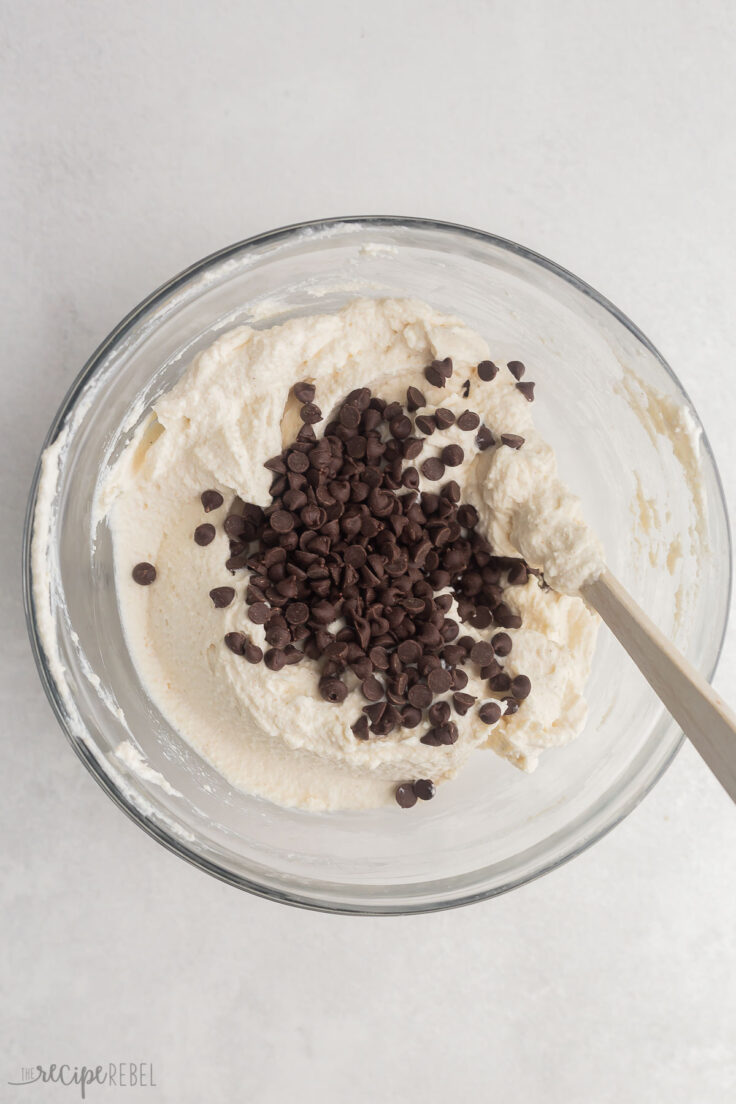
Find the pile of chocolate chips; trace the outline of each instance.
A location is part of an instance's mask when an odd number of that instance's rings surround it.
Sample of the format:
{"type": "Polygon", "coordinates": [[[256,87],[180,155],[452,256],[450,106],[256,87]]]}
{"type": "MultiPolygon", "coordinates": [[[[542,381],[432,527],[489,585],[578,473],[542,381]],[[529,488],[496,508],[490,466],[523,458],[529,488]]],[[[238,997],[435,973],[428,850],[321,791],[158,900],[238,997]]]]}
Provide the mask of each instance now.
{"type": "MultiPolygon", "coordinates": [[[[322,420],[313,385],[303,382],[294,388],[303,424],[295,442],[265,465],[275,475],[270,491],[273,501],[265,508],[236,500],[224,524],[230,540],[229,570],[250,570],[246,599],[250,621],[265,625],[266,655],[242,632],[227,635],[227,646],[253,663],[263,660],[272,671],[308,658],[319,668],[318,691],[325,700],[339,704],[348,696],[348,671],[359,681],[366,705],[351,727],[357,739],[384,737],[399,727],[415,728],[427,718],[430,724],[420,741],[431,746],[453,744],[459,735],[451,710],[463,716],[475,703],[475,697],[463,692],[469,680],[462,666],[475,664],[493,696],[507,697],[506,713],[515,712],[532,687],[527,676],[510,677],[500,662],[511,651],[511,638],[503,629],[520,627],[521,619],[504,600],[504,588],[527,583],[528,569],[523,561],[494,556],[485,538],[474,529],[479,518],[473,506],[460,503],[460,487],[446,473],[463,462],[464,450],[457,444],[446,445],[440,456],[420,460],[426,437],[455,423],[454,413],[443,408],[410,417],[428,404],[417,388],[409,388],[405,405],[385,402],[365,388],[350,392],[318,440],[313,427],[322,420]],[[488,642],[461,635],[461,625],[449,615],[454,594],[459,618],[480,630],[498,627],[488,642]],[[415,461],[426,479],[438,483],[437,492],[418,493],[419,475],[415,461]],[[452,704],[434,699],[452,690],[452,704]]],[[[493,436],[470,409],[457,418],[458,427],[476,436],[478,448],[491,447],[493,436]]],[[[453,371],[450,360],[430,364],[425,373],[430,384],[441,388],[453,371]]],[[[494,701],[481,707],[481,718],[490,725],[500,718],[502,708],[494,701]]],[[[224,587],[211,592],[216,605],[225,604],[224,587]]],[[[524,443],[514,437],[511,448],[524,443]]]]}
{"type": "MultiPolygon", "coordinates": [[[[513,643],[505,629],[521,627],[521,618],[503,598],[506,588],[527,584],[530,572],[523,560],[496,556],[476,527],[478,516],[474,506],[461,503],[459,483],[445,476],[464,461],[464,450],[457,444],[447,445],[439,455],[420,460],[427,437],[454,424],[474,436],[477,449],[523,446],[523,437],[505,433],[498,442],[472,409],[456,417],[450,409],[430,406],[420,390],[410,386],[404,404],[382,400],[363,387],[350,393],[318,439],[313,426],[323,420],[312,383],[294,386],[303,424],[294,443],[264,465],[275,474],[266,508],[236,498],[224,522],[230,554],[225,564],[231,572],[250,571],[245,599],[250,622],[265,626],[266,653],[243,630],[226,634],[225,645],[251,663],[264,662],[273,671],[309,659],[317,668],[319,693],[327,702],[342,703],[357,678],[367,703],[351,728],[357,740],[384,737],[399,727],[412,728],[429,722],[420,742],[432,746],[450,745],[458,739],[458,727],[451,714],[466,715],[477,699],[464,691],[469,679],[463,667],[472,663],[487,684],[490,697],[505,699],[505,715],[515,713],[532,688],[526,675],[509,676],[502,663],[513,643]],[[461,625],[449,615],[454,595],[459,619],[479,630],[494,630],[487,641],[461,634],[461,625]],[[436,492],[418,492],[419,472],[438,486],[436,492]]],[[[395,799],[405,809],[434,795],[432,780],[421,779],[398,786],[395,799]]],[[[442,388],[454,371],[450,358],[429,364],[424,375],[433,388],[442,388]]],[[[479,707],[480,720],[492,726],[502,716],[499,701],[487,701],[479,707]]],[[[216,608],[228,607],[236,595],[233,587],[217,587],[209,593],[216,608]]],[[[218,491],[202,492],[203,507],[208,513],[224,504],[218,491]]],[[[197,527],[193,538],[203,546],[214,538],[214,527],[206,523],[197,527]]],[[[487,360],[477,368],[479,380],[492,381],[499,369],[487,360]]],[[[517,384],[525,398],[532,402],[534,384],[517,384]]],[[[507,366],[518,381],[525,371],[520,361],[507,366]]]]}

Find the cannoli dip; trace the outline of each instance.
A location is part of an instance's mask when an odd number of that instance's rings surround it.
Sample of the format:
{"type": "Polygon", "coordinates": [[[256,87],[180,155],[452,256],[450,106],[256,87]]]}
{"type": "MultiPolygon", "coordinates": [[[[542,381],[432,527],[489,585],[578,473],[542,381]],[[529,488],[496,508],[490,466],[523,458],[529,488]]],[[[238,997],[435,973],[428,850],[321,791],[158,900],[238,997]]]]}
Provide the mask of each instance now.
{"type": "Polygon", "coordinates": [[[578,593],[604,569],[602,547],[583,519],[579,502],[558,479],[554,453],[534,429],[534,365],[494,360],[493,340],[418,301],[358,299],[333,314],[300,317],[270,328],[237,327],[195,358],[173,388],[158,400],[98,490],[98,506],[112,530],[118,600],[128,647],[142,685],[154,706],[190,745],[237,787],[280,804],[314,810],[372,808],[395,800],[405,808],[430,798],[475,755],[499,755],[498,769],[534,770],[542,753],[566,744],[582,731],[586,715],[585,691],[598,621],[578,593]]]}

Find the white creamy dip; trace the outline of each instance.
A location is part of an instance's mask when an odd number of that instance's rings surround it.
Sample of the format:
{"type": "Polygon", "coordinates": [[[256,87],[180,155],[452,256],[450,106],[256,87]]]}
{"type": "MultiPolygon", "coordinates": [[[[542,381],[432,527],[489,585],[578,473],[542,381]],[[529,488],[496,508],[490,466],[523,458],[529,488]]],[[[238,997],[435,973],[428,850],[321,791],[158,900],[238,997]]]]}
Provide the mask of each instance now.
{"type": "MultiPolygon", "coordinates": [[[[236,786],[286,805],[320,809],[373,807],[390,799],[397,782],[424,777],[440,782],[454,776],[475,748],[489,747],[525,770],[533,769],[542,750],[567,743],[580,732],[586,717],[584,690],[595,643],[598,620],[576,593],[603,569],[602,547],[582,519],[579,501],[558,480],[554,454],[533,428],[532,409],[504,366],[489,383],[479,380],[475,366],[494,354],[483,339],[459,321],[416,301],[359,299],[336,314],[299,318],[270,329],[235,328],[197,356],[180,381],[159,401],[100,488],[97,509],[108,518],[113,536],[117,592],[128,646],[142,684],[155,705],[184,738],[236,786]],[[248,622],[243,599],[247,572],[227,571],[228,541],[220,525],[234,496],[266,506],[273,474],[262,465],[293,441],[301,423],[291,387],[302,379],[314,383],[325,420],[352,389],[367,386],[387,401],[404,400],[409,385],[422,389],[432,407],[476,411],[498,440],[502,432],[524,436],[523,448],[476,449],[475,435],[453,426],[426,439],[422,459],[437,455],[449,442],[462,445],[465,461],[446,475],[460,483],[463,499],[479,511],[478,527],[498,555],[523,556],[532,567],[541,569],[551,589],[542,589],[535,579],[504,592],[504,600],[523,616],[505,667],[511,673],[530,677],[533,690],[517,713],[487,728],[475,708],[458,718],[459,738],[452,746],[430,747],[419,742],[426,727],[394,730],[388,737],[358,742],[350,729],[365,703],[354,677],[346,701],[337,707],[319,697],[315,665],[308,661],[277,671],[247,663],[222,645],[225,632],[243,630],[265,649],[264,628],[248,622]],[[452,357],[454,373],[442,391],[427,384],[422,371],[431,360],[452,357]],[[141,588],[131,579],[131,568],[147,560],[158,570],[155,584],[141,588]],[[215,609],[208,592],[217,586],[234,586],[237,597],[226,609],[215,609]],[[226,501],[220,510],[204,515],[199,495],[206,489],[219,489],[226,501]],[[218,536],[205,548],[193,542],[192,531],[205,520],[215,524],[218,536]]],[[[489,693],[469,663],[467,692],[487,701],[489,693]]],[[[495,629],[478,632],[463,624],[462,633],[488,638],[495,629]]]]}

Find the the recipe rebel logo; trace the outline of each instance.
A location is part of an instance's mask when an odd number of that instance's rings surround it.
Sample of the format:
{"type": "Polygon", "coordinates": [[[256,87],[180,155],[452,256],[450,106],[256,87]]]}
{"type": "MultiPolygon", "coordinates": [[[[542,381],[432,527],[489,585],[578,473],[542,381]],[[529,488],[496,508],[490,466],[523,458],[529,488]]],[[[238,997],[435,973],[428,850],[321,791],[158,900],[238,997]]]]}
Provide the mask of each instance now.
{"type": "Polygon", "coordinates": [[[46,1066],[39,1064],[21,1068],[20,1078],[7,1081],[8,1085],[18,1087],[23,1086],[56,1084],[77,1089],[82,1100],[87,1099],[87,1090],[93,1086],[100,1086],[141,1089],[157,1087],[153,1065],[149,1062],[112,1062],[93,1066],[62,1064],[53,1063],[46,1066]]]}

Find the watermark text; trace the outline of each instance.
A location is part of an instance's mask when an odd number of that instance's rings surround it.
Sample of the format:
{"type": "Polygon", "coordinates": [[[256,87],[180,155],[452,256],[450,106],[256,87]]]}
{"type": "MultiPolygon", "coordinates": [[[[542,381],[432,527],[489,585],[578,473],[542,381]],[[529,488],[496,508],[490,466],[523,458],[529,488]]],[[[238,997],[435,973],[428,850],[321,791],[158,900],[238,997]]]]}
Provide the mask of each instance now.
{"type": "Polygon", "coordinates": [[[20,1079],[7,1081],[9,1085],[20,1086],[35,1084],[57,1084],[77,1087],[82,1100],[87,1099],[87,1090],[92,1086],[107,1086],[123,1088],[157,1088],[152,1062],[113,1062],[94,1066],[62,1064],[55,1063],[45,1066],[39,1064],[28,1067],[22,1067],[20,1079]]]}

